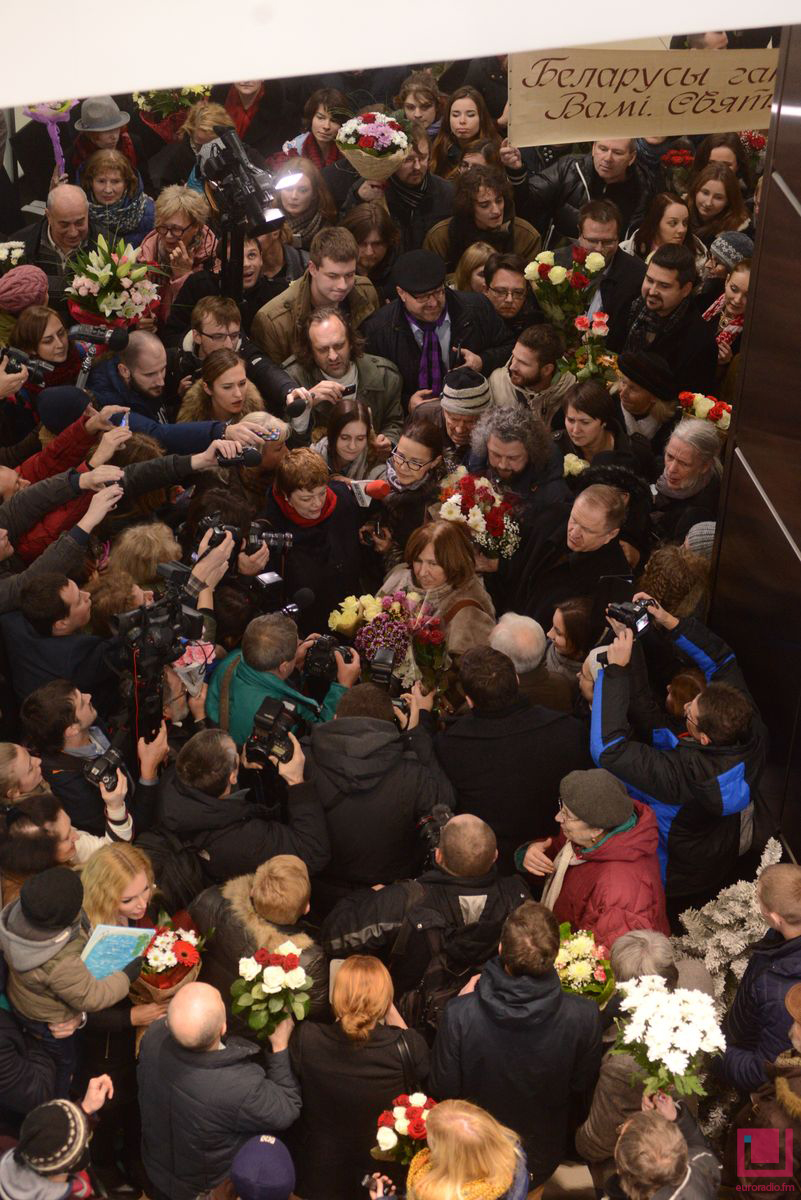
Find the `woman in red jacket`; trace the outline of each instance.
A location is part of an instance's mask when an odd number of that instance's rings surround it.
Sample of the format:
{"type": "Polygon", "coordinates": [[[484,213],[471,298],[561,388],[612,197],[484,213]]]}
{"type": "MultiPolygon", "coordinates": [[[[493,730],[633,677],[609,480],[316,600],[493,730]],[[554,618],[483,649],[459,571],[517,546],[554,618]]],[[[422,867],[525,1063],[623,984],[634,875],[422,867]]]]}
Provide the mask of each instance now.
{"type": "Polygon", "coordinates": [[[622,783],[604,769],[569,772],[560,785],[560,808],[555,820],[562,827],[558,836],[530,843],[516,853],[517,864],[532,874],[547,877],[541,899],[561,924],[568,921],[573,929],[592,930],[598,942],[609,948],[617,937],[634,929],[649,929],[670,934],[657,850],[658,834],[656,819],[650,807],[630,797],[622,783]]]}

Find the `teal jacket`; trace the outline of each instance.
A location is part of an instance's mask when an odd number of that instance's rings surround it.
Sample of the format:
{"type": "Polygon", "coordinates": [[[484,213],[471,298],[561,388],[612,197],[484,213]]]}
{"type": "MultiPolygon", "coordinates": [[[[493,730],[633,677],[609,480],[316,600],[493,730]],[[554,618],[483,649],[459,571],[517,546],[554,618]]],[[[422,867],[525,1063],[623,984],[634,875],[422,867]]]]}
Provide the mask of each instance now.
{"type": "Polygon", "coordinates": [[[268,696],[295,704],[299,718],[309,724],[328,721],[334,718],[339,699],[346,688],[335,682],[331,683],[323,702],[319,703],[297,691],[288,683],[272,673],[259,671],[247,665],[242,658],[241,650],[237,649],[224,658],[214,672],[209,687],[206,708],[208,719],[220,726],[220,690],[227,670],[232,661],[237,661],[230,684],[229,697],[229,715],[227,729],[239,747],[243,746],[252,731],[254,717],[264,698],[268,696]]]}

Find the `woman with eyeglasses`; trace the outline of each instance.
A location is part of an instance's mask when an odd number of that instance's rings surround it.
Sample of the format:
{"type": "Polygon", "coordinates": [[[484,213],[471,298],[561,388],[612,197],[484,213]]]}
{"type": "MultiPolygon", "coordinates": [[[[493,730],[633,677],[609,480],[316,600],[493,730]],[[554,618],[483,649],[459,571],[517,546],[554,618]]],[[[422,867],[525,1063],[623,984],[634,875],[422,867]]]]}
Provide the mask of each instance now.
{"type": "Polygon", "coordinates": [[[175,184],[165,188],[157,198],[155,208],[155,227],[142,241],[139,259],[156,264],[162,271],[152,273],[152,280],[158,284],[161,297],[158,314],[159,323],[163,325],[167,320],[173,301],[190,273],[212,263],[218,240],[208,225],[210,209],[204,196],[191,188],[175,184]]]}

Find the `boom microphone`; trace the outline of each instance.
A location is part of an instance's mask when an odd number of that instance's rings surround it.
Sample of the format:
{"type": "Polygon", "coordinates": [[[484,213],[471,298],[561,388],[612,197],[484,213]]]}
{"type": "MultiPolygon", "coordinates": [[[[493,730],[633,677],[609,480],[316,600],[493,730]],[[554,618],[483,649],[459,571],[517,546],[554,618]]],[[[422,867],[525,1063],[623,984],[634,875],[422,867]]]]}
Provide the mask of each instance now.
{"type": "Polygon", "coordinates": [[[128,329],[79,324],[71,327],[68,333],[69,339],[84,341],[99,345],[104,345],[115,351],[120,351],[127,347],[129,339],[128,329]]]}

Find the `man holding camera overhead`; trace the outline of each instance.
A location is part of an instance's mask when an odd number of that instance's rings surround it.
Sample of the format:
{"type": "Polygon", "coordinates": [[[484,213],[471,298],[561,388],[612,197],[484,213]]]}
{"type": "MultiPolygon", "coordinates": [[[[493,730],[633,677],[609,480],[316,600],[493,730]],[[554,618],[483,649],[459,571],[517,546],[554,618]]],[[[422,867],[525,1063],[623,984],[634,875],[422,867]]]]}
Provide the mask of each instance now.
{"type": "Polygon", "coordinates": [[[655,727],[652,710],[644,711],[644,698],[631,689],[631,653],[640,654],[632,627],[610,620],[617,634],[596,680],[592,709],[591,753],[595,763],[623,780],[632,795],[653,807],[659,827],[659,854],[668,902],[668,915],[674,927],[679,912],[704,904],[735,877],[738,855],[749,850],[753,834],[754,792],[766,755],[766,732],[731,649],[718,637],[694,618],[675,618],[645,593],[637,593],[633,602],[647,601],[652,624],[672,641],[674,649],[703,671],[708,686],[685,706],[687,737],[677,738],[670,730],[655,727]],[[630,715],[639,728],[651,728],[651,745],[633,739],[630,715]]]}

